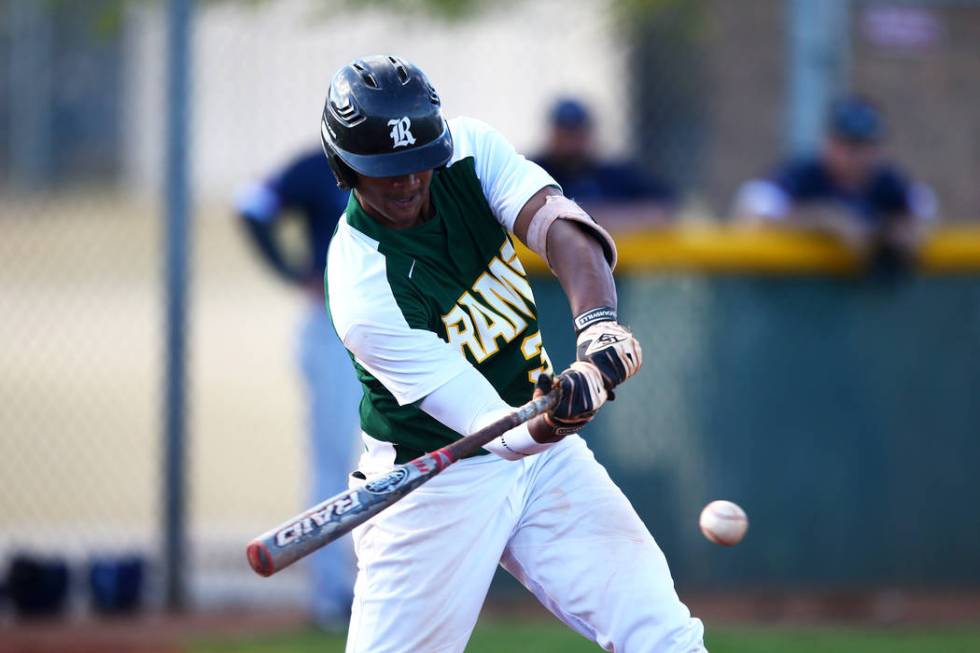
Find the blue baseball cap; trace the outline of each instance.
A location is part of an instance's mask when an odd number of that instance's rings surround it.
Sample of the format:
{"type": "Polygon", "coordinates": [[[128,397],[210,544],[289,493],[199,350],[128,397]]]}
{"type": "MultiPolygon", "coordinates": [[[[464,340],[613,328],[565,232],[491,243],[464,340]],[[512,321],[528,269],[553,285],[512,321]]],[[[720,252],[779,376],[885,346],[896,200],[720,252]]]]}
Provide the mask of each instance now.
{"type": "Polygon", "coordinates": [[[582,102],[572,98],[561,98],[553,106],[550,112],[550,121],[553,126],[563,128],[571,129],[587,127],[591,125],[591,117],[588,110],[582,102]]]}
{"type": "Polygon", "coordinates": [[[830,133],[843,140],[855,143],[875,143],[880,141],[884,132],[884,126],[881,114],[877,107],[869,101],[860,97],[848,97],[835,102],[831,107],[828,118],[828,128],[830,133]]]}

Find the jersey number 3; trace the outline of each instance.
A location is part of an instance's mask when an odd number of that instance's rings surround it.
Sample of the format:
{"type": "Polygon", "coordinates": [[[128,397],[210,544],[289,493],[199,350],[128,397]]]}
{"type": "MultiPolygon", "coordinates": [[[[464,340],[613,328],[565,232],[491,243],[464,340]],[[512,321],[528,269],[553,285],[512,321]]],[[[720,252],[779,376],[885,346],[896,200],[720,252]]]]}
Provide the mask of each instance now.
{"type": "Polygon", "coordinates": [[[538,356],[541,363],[540,367],[534,369],[528,372],[528,377],[531,383],[536,383],[539,377],[542,373],[553,374],[553,366],[547,353],[543,347],[542,336],[540,330],[524,338],[521,346],[521,350],[526,360],[530,360],[538,356]]]}

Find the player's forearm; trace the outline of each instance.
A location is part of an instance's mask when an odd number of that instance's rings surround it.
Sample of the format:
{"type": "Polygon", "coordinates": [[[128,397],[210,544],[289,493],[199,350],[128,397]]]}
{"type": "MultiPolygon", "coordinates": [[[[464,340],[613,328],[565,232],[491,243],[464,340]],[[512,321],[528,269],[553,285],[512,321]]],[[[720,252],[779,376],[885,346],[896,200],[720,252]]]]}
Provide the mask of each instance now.
{"type": "Polygon", "coordinates": [[[281,251],[276,241],[271,227],[264,223],[251,219],[247,215],[243,215],[241,221],[246,229],[252,244],[265,261],[280,277],[289,282],[297,284],[305,284],[309,279],[310,275],[304,270],[300,270],[289,263],[281,251]]]}
{"type": "Polygon", "coordinates": [[[572,314],[577,316],[590,309],[606,306],[616,310],[617,298],[615,285],[610,267],[604,255],[603,248],[599,241],[573,222],[558,219],[551,227],[548,233],[548,248],[550,263],[568,299],[572,314]]]}
{"type": "Polygon", "coordinates": [[[882,230],[882,236],[885,241],[913,252],[917,251],[924,245],[933,225],[928,221],[909,214],[902,214],[894,217],[886,223],[882,230]]]}
{"type": "Polygon", "coordinates": [[[860,256],[865,256],[871,244],[872,231],[865,225],[857,215],[851,214],[844,208],[825,203],[795,207],[787,216],[787,223],[805,229],[820,233],[828,234],[835,237],[848,248],[860,256]]]}

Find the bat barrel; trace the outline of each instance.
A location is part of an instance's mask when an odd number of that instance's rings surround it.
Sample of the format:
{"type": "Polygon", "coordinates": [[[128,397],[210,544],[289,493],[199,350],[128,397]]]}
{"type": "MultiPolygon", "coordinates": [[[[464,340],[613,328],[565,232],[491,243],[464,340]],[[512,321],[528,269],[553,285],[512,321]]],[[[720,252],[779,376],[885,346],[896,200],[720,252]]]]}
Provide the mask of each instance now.
{"type": "Polygon", "coordinates": [[[374,495],[355,489],[343,492],[329,499],[291,520],[257,537],[247,545],[246,554],[249,564],[256,573],[267,577],[284,569],[303,557],[349,532],[388,505],[387,497],[374,495]]]}
{"type": "Polygon", "coordinates": [[[494,438],[529,419],[550,409],[557,400],[558,390],[552,390],[481,430],[438,450],[397,466],[390,471],[367,481],[360,487],[345,491],[317,505],[287,522],[255,538],[246,547],[247,560],[254,571],[260,575],[267,577],[280,571],[296,561],[349,532],[397,501],[459,459],[475,452],[494,438]]]}
{"type": "Polygon", "coordinates": [[[451,461],[447,455],[436,452],[399,466],[385,474],[370,480],[360,487],[342,492],[254,539],[246,547],[247,560],[254,571],[263,576],[269,576],[282,570],[306,555],[344,535],[372,517],[436,474],[451,461]]]}
{"type": "Polygon", "coordinates": [[[282,545],[277,542],[277,537],[282,531],[273,530],[256,538],[247,545],[246,552],[248,561],[252,569],[261,576],[268,577],[286,568],[307,555],[338,538],[364,521],[369,517],[365,517],[356,523],[346,523],[343,530],[333,529],[313,533],[309,536],[301,540],[282,545]]]}

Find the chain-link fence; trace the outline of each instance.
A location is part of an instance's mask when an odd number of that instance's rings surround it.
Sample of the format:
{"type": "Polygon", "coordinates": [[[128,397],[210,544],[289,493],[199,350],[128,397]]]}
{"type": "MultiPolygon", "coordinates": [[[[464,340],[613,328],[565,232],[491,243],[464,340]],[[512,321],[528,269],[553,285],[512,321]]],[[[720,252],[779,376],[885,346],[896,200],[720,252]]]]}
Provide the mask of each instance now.
{"type": "MultiPolygon", "coordinates": [[[[534,153],[544,146],[548,111],[556,97],[578,97],[589,107],[597,129],[597,147],[604,156],[633,157],[682,191],[685,216],[724,218],[738,182],[767,170],[780,156],[787,141],[790,15],[797,3],[786,0],[638,0],[466,3],[461,16],[439,14],[444,3],[376,2],[365,8],[338,1],[227,2],[198,2],[192,24],[189,155],[193,204],[188,351],[188,571],[192,598],[200,605],[264,602],[299,605],[306,589],[302,568],[272,582],[254,578],[244,565],[243,546],[248,537],[286,517],[306,502],[308,470],[304,404],[294,351],[296,323],[307,299],[276,281],[249,252],[233,213],[235,189],[267,175],[301,149],[317,146],[319,116],[331,72],[359,54],[395,52],[421,65],[441,93],[446,114],[476,116],[496,126],[522,151],[534,153]]],[[[139,552],[159,571],[165,495],[162,462],[165,368],[163,187],[166,115],[166,2],[113,1],[82,3],[3,0],[0,6],[0,435],[0,562],[19,551],[67,556],[76,567],[97,554],[139,552]]],[[[887,111],[893,150],[912,173],[933,185],[947,214],[965,220],[980,217],[980,200],[972,176],[978,165],[977,77],[980,5],[971,2],[907,3],[852,2],[850,6],[849,85],[877,98],[887,111]]],[[[659,306],[671,305],[685,317],[650,332],[661,401],[672,417],[657,427],[677,434],[702,432],[700,408],[677,384],[702,384],[704,374],[722,375],[710,361],[721,324],[706,303],[710,278],[627,282],[632,314],[655,322],[659,306]]],[[[621,420],[608,422],[617,435],[600,447],[638,493],[641,486],[623,434],[646,415],[628,401],[621,420]]],[[[686,479],[703,475],[683,441],[670,440],[686,479]]],[[[826,297],[800,286],[793,301],[821,306],[826,297]]],[[[160,576],[153,574],[151,595],[159,601],[160,576]]]]}

